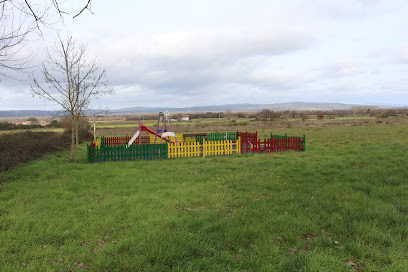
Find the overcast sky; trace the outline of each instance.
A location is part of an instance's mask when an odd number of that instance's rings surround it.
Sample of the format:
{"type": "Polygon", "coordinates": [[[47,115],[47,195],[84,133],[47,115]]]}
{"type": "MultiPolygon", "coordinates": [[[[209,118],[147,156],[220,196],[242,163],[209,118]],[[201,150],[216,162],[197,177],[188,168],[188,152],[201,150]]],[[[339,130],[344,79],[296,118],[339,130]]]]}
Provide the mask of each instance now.
{"type": "MultiPolygon", "coordinates": [[[[363,104],[408,104],[408,0],[386,0],[282,0],[148,0],[118,1],[94,0],[92,7],[93,15],[86,11],[75,19],[65,18],[65,25],[58,27],[63,31],[71,31],[78,41],[87,44],[90,57],[96,57],[107,70],[110,86],[116,94],[97,100],[94,106],[106,106],[112,109],[131,107],[177,107],[245,103],[264,104],[295,101],[312,102],[333,102],[363,104]]],[[[33,99],[30,93],[29,82],[11,80],[2,78],[0,82],[0,110],[33,109],[58,109],[54,104],[44,104],[40,99],[33,99]]],[[[36,59],[41,59],[43,50],[55,42],[56,32],[45,31],[44,40],[39,40],[25,48],[25,52],[36,54],[36,59]]],[[[67,0],[75,8],[79,8],[86,0],[67,0]]]]}

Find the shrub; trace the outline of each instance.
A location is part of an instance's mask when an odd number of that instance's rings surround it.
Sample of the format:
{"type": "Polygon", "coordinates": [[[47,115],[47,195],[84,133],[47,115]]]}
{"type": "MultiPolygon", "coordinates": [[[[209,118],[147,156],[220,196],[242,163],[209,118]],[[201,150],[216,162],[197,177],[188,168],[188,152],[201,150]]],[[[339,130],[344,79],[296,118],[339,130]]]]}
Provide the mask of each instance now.
{"type": "MultiPolygon", "coordinates": [[[[84,117],[82,117],[78,120],[80,120],[79,125],[79,131],[78,135],[79,137],[79,141],[89,140],[93,139],[93,135],[89,132],[90,126],[88,118],[84,117]]],[[[60,124],[61,122],[61,127],[64,128],[66,133],[71,133],[72,128],[71,121],[71,117],[69,116],[65,116],[61,119],[60,124]]]]}
{"type": "Polygon", "coordinates": [[[47,123],[46,127],[58,128],[61,128],[61,123],[60,123],[56,120],[51,121],[48,125],[47,123]]]}
{"type": "Polygon", "coordinates": [[[68,146],[70,142],[69,134],[65,133],[45,132],[32,132],[29,131],[25,132],[8,134],[4,134],[0,136],[0,172],[5,171],[21,163],[26,163],[42,156],[45,154],[60,150],[68,146]]]}

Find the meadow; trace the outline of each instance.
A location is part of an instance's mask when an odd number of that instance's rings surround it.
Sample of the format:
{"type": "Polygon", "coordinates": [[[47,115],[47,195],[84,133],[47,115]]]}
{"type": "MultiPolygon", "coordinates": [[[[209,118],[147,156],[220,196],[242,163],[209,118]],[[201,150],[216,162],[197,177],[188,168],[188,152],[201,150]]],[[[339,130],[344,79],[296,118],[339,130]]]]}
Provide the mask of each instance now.
{"type": "MultiPolygon", "coordinates": [[[[149,161],[111,162],[87,164],[86,142],[79,147],[76,163],[68,163],[69,151],[56,153],[0,174],[0,271],[353,271],[408,271],[408,145],[408,122],[404,120],[395,123],[362,123],[358,125],[341,126],[333,124],[326,126],[279,126],[263,125],[258,131],[261,139],[272,131],[277,134],[307,135],[307,152],[291,152],[200,158],[185,158],[149,161]]],[[[224,131],[235,130],[228,127],[224,131]]]]}
{"type": "Polygon", "coordinates": [[[0,134],[17,133],[26,132],[24,131],[42,132],[56,132],[61,133],[65,130],[61,128],[37,128],[35,129],[24,129],[6,130],[0,130],[0,134]]]}

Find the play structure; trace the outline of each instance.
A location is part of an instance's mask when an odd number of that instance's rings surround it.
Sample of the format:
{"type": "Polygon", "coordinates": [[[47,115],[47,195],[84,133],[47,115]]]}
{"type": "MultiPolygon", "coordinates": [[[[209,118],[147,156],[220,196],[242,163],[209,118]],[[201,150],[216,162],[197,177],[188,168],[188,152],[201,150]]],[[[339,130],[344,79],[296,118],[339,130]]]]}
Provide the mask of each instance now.
{"type": "Polygon", "coordinates": [[[139,121],[139,128],[132,137],[100,137],[93,141],[88,147],[88,162],[94,162],[128,160],[169,158],[190,157],[201,157],[225,155],[256,153],[279,152],[291,150],[296,151],[305,151],[306,143],[306,138],[304,134],[303,137],[283,135],[275,135],[270,133],[268,138],[262,140],[258,138],[258,133],[244,132],[227,132],[176,134],[172,124],[169,112],[161,113],[160,111],[156,131],[150,129],[139,121]],[[167,121],[170,125],[172,131],[167,131],[167,121]],[[148,132],[150,135],[142,135],[142,132],[148,132]],[[160,121],[163,122],[160,130],[160,121]],[[160,143],[157,142],[160,137],[160,143]]]}
{"type": "Polygon", "coordinates": [[[139,129],[129,141],[126,146],[129,147],[133,144],[136,139],[138,139],[139,144],[142,144],[142,139],[141,132],[144,131],[148,132],[156,137],[154,139],[154,144],[156,144],[157,137],[161,138],[160,139],[160,143],[162,143],[163,139],[168,142],[171,143],[175,144],[174,143],[178,144],[176,134],[175,136],[173,125],[172,125],[170,113],[167,110],[165,113],[161,112],[159,114],[156,133],[155,132],[151,130],[145,125],[141,123],[140,116],[139,117],[139,129]],[[166,120],[170,125],[172,130],[171,132],[167,132],[167,127],[166,120]],[[159,129],[160,125],[160,119],[163,122],[162,129],[159,129]],[[174,137],[175,141],[175,142],[171,141],[169,137],[174,137]],[[163,134],[158,134],[161,133],[163,134]]]}

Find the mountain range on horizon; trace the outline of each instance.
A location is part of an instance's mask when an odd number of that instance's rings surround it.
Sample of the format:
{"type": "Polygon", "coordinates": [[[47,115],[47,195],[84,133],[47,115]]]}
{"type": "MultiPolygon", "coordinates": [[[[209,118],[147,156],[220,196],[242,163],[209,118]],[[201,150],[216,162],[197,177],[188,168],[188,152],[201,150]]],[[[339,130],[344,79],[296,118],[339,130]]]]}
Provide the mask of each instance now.
{"type": "MultiPolygon", "coordinates": [[[[221,105],[199,106],[179,108],[163,107],[134,107],[108,110],[108,113],[113,114],[151,113],[165,111],[181,113],[196,112],[222,112],[228,110],[235,111],[248,112],[259,111],[265,109],[276,111],[297,110],[297,111],[314,110],[349,110],[355,107],[366,107],[403,108],[407,108],[408,105],[383,104],[371,105],[348,104],[338,103],[299,102],[288,102],[284,103],[262,104],[227,104],[221,105]]],[[[4,118],[11,117],[42,117],[55,116],[57,111],[35,110],[9,110],[7,111],[0,111],[0,117],[4,118]]],[[[89,110],[87,114],[97,114],[101,112],[94,110],[89,110]]]]}

